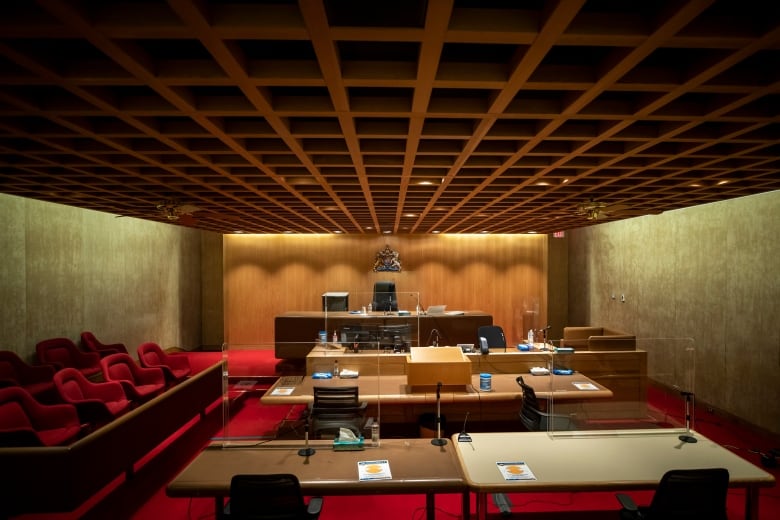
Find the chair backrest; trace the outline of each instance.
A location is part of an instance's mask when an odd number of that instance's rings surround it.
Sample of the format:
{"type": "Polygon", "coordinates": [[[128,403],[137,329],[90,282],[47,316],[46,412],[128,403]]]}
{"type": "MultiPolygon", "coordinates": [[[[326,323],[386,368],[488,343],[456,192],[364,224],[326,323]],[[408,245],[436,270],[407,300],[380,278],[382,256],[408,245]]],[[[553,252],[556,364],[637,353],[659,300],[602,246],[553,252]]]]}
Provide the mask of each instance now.
{"type": "Polygon", "coordinates": [[[315,413],[319,411],[326,412],[332,411],[336,413],[356,410],[361,407],[358,398],[358,386],[340,387],[322,387],[314,386],[313,391],[314,399],[312,409],[315,413]]]}
{"type": "Polygon", "coordinates": [[[151,342],[147,342],[140,345],[137,350],[139,358],[139,360],[143,366],[156,366],[165,364],[164,362],[162,349],[156,344],[151,342]]]}
{"type": "Polygon", "coordinates": [[[506,349],[506,339],[502,327],[497,325],[479,326],[477,333],[478,337],[485,337],[489,348],[502,348],[506,349]]]}
{"type": "Polygon", "coordinates": [[[65,399],[71,401],[79,401],[86,398],[82,386],[81,382],[87,379],[78,370],[70,368],[66,368],[57,372],[54,377],[54,381],[60,395],[65,399]]]}
{"type": "Polygon", "coordinates": [[[692,520],[703,518],[710,520],[726,520],[726,503],[729,479],[729,471],[723,468],[671,470],[664,474],[645,515],[646,519],[683,520],[692,520]]]}
{"type": "Polygon", "coordinates": [[[135,383],[137,381],[133,370],[134,362],[130,356],[126,354],[113,354],[101,360],[101,363],[106,379],[119,381],[124,380],[135,383]]]}
{"type": "Polygon", "coordinates": [[[75,344],[69,338],[51,338],[37,343],[36,348],[36,352],[41,363],[55,363],[67,367],[78,367],[78,362],[76,358],[78,350],[75,344]]]}
{"type": "Polygon", "coordinates": [[[306,505],[300,489],[300,484],[296,476],[291,474],[269,474],[267,475],[234,475],[231,480],[230,493],[230,519],[235,520],[296,520],[308,518],[306,505]]]}
{"type": "Polygon", "coordinates": [[[539,404],[534,389],[523,380],[522,376],[518,376],[516,380],[522,390],[522,403],[520,413],[520,419],[524,426],[530,431],[539,431],[541,428],[541,421],[542,417],[539,412],[539,404]]]}
{"type": "Polygon", "coordinates": [[[395,284],[395,282],[389,281],[377,281],[374,285],[373,299],[372,303],[374,311],[397,311],[398,307],[395,284]]]}
{"type": "Polygon", "coordinates": [[[12,381],[19,385],[22,379],[18,369],[18,363],[22,362],[15,353],[8,351],[0,351],[0,380],[12,381]]]}

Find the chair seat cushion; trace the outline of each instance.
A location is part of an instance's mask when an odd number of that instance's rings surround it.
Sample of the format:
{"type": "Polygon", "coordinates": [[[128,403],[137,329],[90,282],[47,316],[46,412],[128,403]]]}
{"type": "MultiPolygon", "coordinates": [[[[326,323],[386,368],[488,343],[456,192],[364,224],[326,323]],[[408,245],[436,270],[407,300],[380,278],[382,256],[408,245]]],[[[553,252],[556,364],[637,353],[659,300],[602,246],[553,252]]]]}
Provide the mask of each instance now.
{"type": "Polygon", "coordinates": [[[63,445],[68,443],[76,438],[80,431],[80,426],[73,425],[47,430],[39,430],[37,433],[43,444],[47,446],[52,446],[63,445]]]}

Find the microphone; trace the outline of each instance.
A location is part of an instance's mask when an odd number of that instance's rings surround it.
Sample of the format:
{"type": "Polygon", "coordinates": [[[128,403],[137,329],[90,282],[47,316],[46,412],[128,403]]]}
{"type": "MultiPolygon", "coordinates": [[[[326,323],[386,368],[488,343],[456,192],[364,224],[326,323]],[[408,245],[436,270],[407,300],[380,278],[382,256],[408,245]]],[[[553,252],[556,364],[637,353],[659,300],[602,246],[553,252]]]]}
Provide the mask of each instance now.
{"type": "Polygon", "coordinates": [[[309,446],[309,431],[310,417],[308,415],[304,426],[305,432],[305,447],[298,450],[298,455],[307,457],[313,455],[315,452],[315,450],[309,446]]]}
{"type": "Polygon", "coordinates": [[[466,425],[469,415],[470,411],[467,411],[465,417],[462,430],[458,436],[458,442],[472,442],[472,438],[470,436],[466,431],[466,425]]]}
{"type": "Polygon", "coordinates": [[[447,440],[442,438],[441,437],[441,421],[440,398],[440,393],[442,385],[442,382],[437,382],[436,396],[437,406],[436,420],[437,428],[437,437],[431,440],[431,444],[438,446],[443,446],[447,444],[447,440]]]}
{"type": "Polygon", "coordinates": [[[693,436],[691,430],[691,406],[694,395],[693,392],[687,391],[681,391],[681,396],[685,398],[685,412],[686,432],[677,438],[685,443],[696,443],[697,441],[696,437],[693,436]]]}

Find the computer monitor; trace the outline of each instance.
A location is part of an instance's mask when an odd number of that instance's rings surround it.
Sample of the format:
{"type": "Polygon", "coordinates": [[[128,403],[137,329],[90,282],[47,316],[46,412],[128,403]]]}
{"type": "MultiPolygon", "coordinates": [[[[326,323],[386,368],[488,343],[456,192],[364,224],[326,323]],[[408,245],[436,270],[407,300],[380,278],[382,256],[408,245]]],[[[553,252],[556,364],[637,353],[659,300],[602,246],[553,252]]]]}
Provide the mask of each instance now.
{"type": "Polygon", "coordinates": [[[327,292],[322,294],[322,307],[323,311],[332,312],[345,311],[349,310],[349,292],[327,292]]]}
{"type": "Polygon", "coordinates": [[[374,311],[398,311],[398,306],[396,292],[395,283],[391,281],[377,281],[374,285],[374,290],[372,306],[374,311]]]}

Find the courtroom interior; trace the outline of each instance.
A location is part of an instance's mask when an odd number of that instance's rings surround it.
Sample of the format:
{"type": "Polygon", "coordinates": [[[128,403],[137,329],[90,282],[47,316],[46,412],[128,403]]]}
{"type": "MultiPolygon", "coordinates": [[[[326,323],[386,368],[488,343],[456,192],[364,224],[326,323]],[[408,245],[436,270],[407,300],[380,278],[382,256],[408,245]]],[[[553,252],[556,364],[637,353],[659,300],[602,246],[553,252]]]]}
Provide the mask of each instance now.
{"type": "MultiPolygon", "coordinates": [[[[365,2],[354,0],[163,0],[83,2],[11,0],[0,6],[0,260],[0,466],[0,512],[0,519],[99,518],[116,505],[107,498],[148,478],[143,470],[177,451],[165,446],[200,438],[156,486],[158,499],[186,505],[186,511],[133,504],[131,518],[190,518],[193,503],[209,518],[230,518],[231,478],[238,473],[293,473],[305,497],[325,496],[319,518],[352,520],[333,506],[346,497],[424,497],[415,514],[482,519],[524,512],[517,497],[534,493],[655,492],[667,470],[729,469],[728,516],[764,520],[780,512],[775,470],[780,453],[780,406],[776,384],[780,360],[780,81],[780,7],[769,2],[718,0],[627,2],[616,0],[408,0],[365,2]],[[640,471],[610,463],[600,472],[584,471],[610,454],[643,453],[640,471]],[[563,469],[537,453],[565,453],[583,454],[578,465],[563,469]]],[[[618,516],[624,504],[610,498],[605,508],[618,516]]],[[[570,518],[589,519],[574,503],[570,518]]]]}

